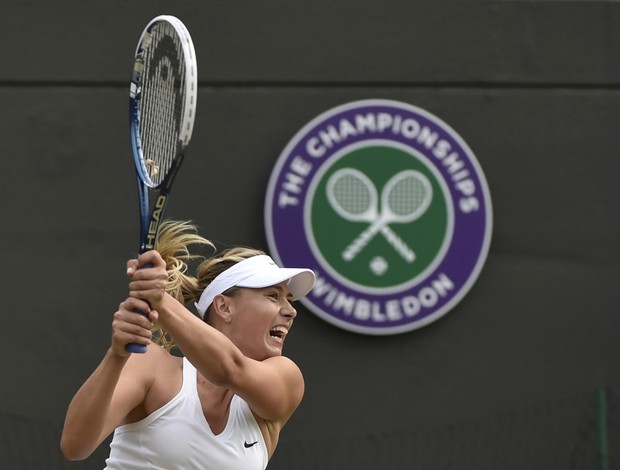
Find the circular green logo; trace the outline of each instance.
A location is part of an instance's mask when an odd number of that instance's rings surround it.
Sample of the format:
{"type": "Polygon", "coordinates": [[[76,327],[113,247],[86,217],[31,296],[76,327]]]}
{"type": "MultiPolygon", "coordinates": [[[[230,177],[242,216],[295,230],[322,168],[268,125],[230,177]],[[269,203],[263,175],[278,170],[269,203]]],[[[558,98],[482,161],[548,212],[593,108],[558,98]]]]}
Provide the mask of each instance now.
{"type": "Polygon", "coordinates": [[[450,235],[448,231],[450,204],[444,193],[442,181],[422,156],[405,147],[386,141],[376,141],[346,149],[332,159],[317,176],[308,192],[307,219],[312,244],[325,263],[325,267],[343,283],[374,291],[393,291],[413,282],[429,268],[447,242],[450,235]]]}
{"type": "Polygon", "coordinates": [[[271,255],[283,266],[309,266],[317,275],[316,287],[301,301],[311,311],[332,324],[356,332],[370,334],[396,334],[416,329],[436,320],[455,307],[472,286],[484,265],[490,244],[492,225],[491,199],[485,177],[473,152],[454,130],[431,113],[406,103],[388,100],[363,100],[342,105],[327,111],[306,124],[286,146],[272,172],[265,202],[265,226],[271,255]]]}

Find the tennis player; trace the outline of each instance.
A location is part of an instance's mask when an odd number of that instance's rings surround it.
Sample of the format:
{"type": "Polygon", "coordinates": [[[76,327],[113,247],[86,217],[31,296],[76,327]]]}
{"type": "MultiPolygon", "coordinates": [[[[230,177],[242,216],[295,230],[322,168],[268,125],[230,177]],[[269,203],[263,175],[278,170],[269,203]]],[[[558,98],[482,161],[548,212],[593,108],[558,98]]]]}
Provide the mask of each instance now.
{"type": "Polygon", "coordinates": [[[130,295],[119,307],[113,318],[111,345],[100,364],[78,391],[68,408],[61,443],[62,452],[70,460],[84,460],[114,431],[110,454],[106,469],[161,469],[240,470],[265,469],[276,448],[281,430],[301,402],[304,391],[304,381],[300,369],[282,354],[282,348],[297,313],[292,302],[306,295],[314,285],[315,275],[308,269],[279,268],[263,251],[233,247],[197,265],[195,277],[187,273],[191,245],[210,245],[209,241],[199,236],[191,223],[167,222],[162,225],[157,251],[149,251],[127,262],[130,295]],[[124,347],[131,342],[149,345],[145,354],[129,354],[124,347]],[[184,306],[194,301],[199,315],[194,315],[184,306]],[[176,344],[184,357],[169,352],[176,344]],[[137,309],[148,313],[148,318],[133,312],[137,309]]]}

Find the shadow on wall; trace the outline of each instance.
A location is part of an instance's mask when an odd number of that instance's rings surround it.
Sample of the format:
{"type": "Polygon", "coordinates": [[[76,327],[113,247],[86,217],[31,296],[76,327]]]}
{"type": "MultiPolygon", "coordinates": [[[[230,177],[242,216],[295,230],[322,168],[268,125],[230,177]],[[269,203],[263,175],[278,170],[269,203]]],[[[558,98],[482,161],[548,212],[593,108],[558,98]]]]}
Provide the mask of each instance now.
{"type": "Polygon", "coordinates": [[[57,470],[101,470],[105,465],[105,460],[109,452],[109,441],[102,443],[89,459],[79,462],[69,462],[63,456],[60,449],[60,438],[62,430],[62,425],[57,425],[49,421],[40,420],[36,418],[22,416],[2,411],[0,415],[0,468],[8,470],[40,470],[44,469],[57,470]]]}
{"type": "MultiPolygon", "coordinates": [[[[620,445],[616,437],[620,428],[620,390],[599,389],[584,393],[551,399],[522,409],[511,410],[470,422],[452,423],[434,428],[388,433],[368,433],[326,439],[303,439],[281,443],[269,466],[269,470],[287,469],[304,470],[392,469],[397,470],[416,468],[428,470],[472,470],[491,469],[495,470],[554,469],[587,470],[617,468],[620,445]]],[[[0,461],[3,469],[11,470],[102,469],[109,450],[109,440],[103,443],[88,460],[70,463],[64,459],[59,448],[61,427],[49,422],[2,412],[0,419],[2,438],[0,442],[0,461]]]]}
{"type": "Polygon", "coordinates": [[[343,437],[339,439],[308,439],[289,444],[285,452],[276,451],[273,468],[293,468],[297,470],[380,469],[406,470],[411,469],[436,470],[605,470],[617,467],[620,444],[615,436],[620,428],[620,392],[603,389],[551,399],[525,408],[510,410],[473,421],[451,423],[433,428],[389,433],[369,433],[343,437]]]}

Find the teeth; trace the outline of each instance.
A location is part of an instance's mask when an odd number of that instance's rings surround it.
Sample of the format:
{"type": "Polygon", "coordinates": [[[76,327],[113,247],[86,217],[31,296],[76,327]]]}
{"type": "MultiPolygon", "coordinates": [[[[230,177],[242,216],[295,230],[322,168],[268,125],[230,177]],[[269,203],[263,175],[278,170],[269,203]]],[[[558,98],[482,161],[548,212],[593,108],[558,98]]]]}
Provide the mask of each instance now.
{"type": "Polygon", "coordinates": [[[288,330],[286,327],[282,326],[278,326],[271,329],[272,334],[273,333],[279,333],[283,336],[285,336],[287,333],[288,335],[288,330]]]}

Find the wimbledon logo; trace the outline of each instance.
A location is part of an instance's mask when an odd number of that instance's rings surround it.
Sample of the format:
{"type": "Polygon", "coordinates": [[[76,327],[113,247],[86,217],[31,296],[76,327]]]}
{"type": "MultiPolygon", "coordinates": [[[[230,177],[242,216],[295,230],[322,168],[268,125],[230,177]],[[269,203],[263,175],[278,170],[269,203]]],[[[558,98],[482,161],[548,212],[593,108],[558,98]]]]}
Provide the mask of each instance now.
{"type": "Polygon", "coordinates": [[[379,335],[402,333],[428,324],[451,310],[467,293],[480,273],[489,249],[492,224],[491,200],[484,175],[472,151],[453,129],[429,112],[405,103],[386,100],[365,100],[346,104],[327,111],[313,120],[297,133],[281,154],[270,178],[265,204],[265,225],[271,254],[282,266],[308,266],[317,274],[316,286],[303,303],[311,311],[330,323],[354,332],[379,335]]]}

